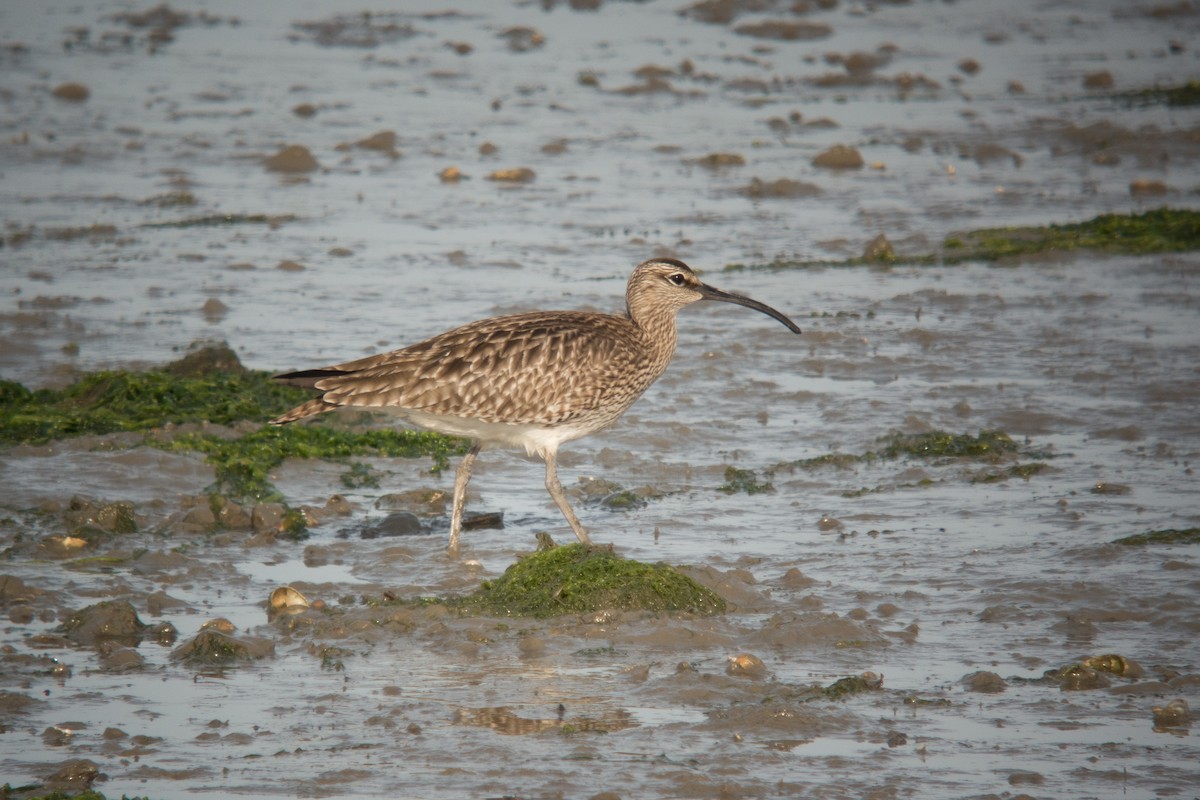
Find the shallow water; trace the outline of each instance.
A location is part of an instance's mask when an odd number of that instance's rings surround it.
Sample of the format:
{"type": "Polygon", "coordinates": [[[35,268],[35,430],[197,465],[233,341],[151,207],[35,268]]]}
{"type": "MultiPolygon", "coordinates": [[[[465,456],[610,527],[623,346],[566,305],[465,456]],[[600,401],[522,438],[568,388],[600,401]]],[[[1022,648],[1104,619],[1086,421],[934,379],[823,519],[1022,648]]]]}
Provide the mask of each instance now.
{"type": "MultiPolygon", "coordinates": [[[[683,311],[678,356],[668,373],[613,430],[572,444],[561,456],[563,483],[594,476],[666,494],[633,512],[579,504],[585,525],[628,557],[690,566],[737,607],[718,619],[619,614],[541,622],[459,619],[440,610],[363,606],[360,598],[467,592],[532,548],[535,529],[571,536],[542,488],[541,466],[515,453],[485,453],[472,484],[471,509],[503,511],[506,529],[466,532],[466,562],[445,560],[443,535],[361,540],[382,493],[451,484],[422,461],[372,460],[382,487],[345,492],[357,510],[317,528],[303,545],[175,532],[170,523],[212,477],[200,459],[137,447],[118,437],[8,450],[0,458],[5,558],[0,570],[46,593],[7,597],[0,689],[34,700],[23,712],[0,707],[0,777],[15,786],[35,782],[68,758],[91,758],[108,777],[105,794],[293,796],[751,797],[1198,797],[1200,752],[1189,726],[1156,730],[1152,709],[1179,697],[1200,708],[1197,545],[1113,546],[1121,535],[1197,525],[1200,256],[1042,258],[1022,265],[719,272],[728,263],[857,256],[881,230],[904,252],[926,252],[956,229],[1082,220],[1103,212],[1196,205],[1200,115],[1194,109],[1130,103],[1084,86],[1086,75],[1108,70],[1118,92],[1196,79],[1199,16],[1181,4],[981,2],[846,4],[793,18],[789,4],[712,25],[678,13],[685,4],[608,2],[589,12],[561,4],[453,3],[363,17],[339,3],[203,3],[165,44],[117,15],[145,9],[119,4],[6,3],[0,10],[3,258],[0,277],[0,376],[35,386],[62,384],[79,370],[168,362],[197,338],[226,339],[249,366],[271,370],[328,363],[407,343],[478,316],[532,308],[617,308],[630,267],[653,254],[684,258],[716,285],[757,297],[793,315],[806,331],[798,339],[769,319],[729,305],[683,311]],[[215,616],[274,643],[274,656],[235,669],[195,672],[146,641],[141,668],[114,672],[97,653],[49,635],[72,611],[106,598],[130,598],[145,622],[172,621],[184,641],[215,616]],[[986,464],[905,460],[805,470],[777,466],[831,452],[864,453],[890,432],[1004,430],[1050,467],[1027,481],[971,482],[986,464]],[[43,545],[67,530],[59,509],[75,495],[135,502],[143,529],[87,553],[125,560],[78,564],[43,545]],[[1147,674],[1083,692],[1024,680],[1105,652],[1139,661],[1147,674]],[[739,34],[736,27],[767,18],[828,24],[824,39],[784,41],[739,34]],[[264,607],[271,589],[286,582],[333,607],[269,623],[264,607]],[[806,688],[869,670],[883,675],[883,689],[836,701],[807,699],[806,688]],[[287,143],[308,146],[322,168],[301,177],[267,171],[261,162],[287,143]],[[816,184],[820,197],[751,199],[742,193],[754,178],[816,184]],[[868,166],[844,173],[812,167],[812,156],[839,142],[859,148],[868,166]],[[771,494],[720,493],[730,464],[773,482],[771,494]],[[755,653],[768,667],[761,681],[726,675],[728,656],[755,653]],[[984,669],[1009,680],[1000,694],[969,693],[959,679],[984,669]],[[517,53],[502,34],[516,25],[537,29],[545,43],[517,53]],[[853,78],[829,54],[878,56],[879,67],[853,78]],[[385,129],[397,133],[397,157],[353,145],[385,129]],[[521,166],[536,171],[532,184],[495,183],[488,173],[521,166]],[[739,153],[747,163],[713,171],[693,161],[713,153],[739,153]],[[67,80],[88,85],[87,102],[60,101],[50,91],[67,80]],[[85,724],[62,744],[42,732],[67,721],[85,724]],[[1131,194],[1133,181],[1160,181],[1165,194],[1131,194]],[[229,224],[161,224],[246,214],[229,224]],[[437,178],[450,165],[470,176],[455,184],[437,178]],[[1097,482],[1128,487],[1127,493],[1093,493],[1097,482]]],[[[340,490],[342,465],[296,463],[275,476],[290,502],[320,505],[340,490]]]]}

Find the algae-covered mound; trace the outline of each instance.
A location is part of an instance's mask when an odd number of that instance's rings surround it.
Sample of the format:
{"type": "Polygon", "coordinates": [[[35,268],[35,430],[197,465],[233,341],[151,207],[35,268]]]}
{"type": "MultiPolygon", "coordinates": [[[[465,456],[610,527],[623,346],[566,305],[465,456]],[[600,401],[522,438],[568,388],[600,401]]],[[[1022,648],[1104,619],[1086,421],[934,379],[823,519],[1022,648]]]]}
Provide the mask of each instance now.
{"type": "Polygon", "coordinates": [[[486,582],[469,600],[479,612],[507,616],[542,617],[610,609],[664,611],[688,611],[701,614],[717,614],[726,609],[722,598],[665,564],[648,564],[620,557],[608,548],[572,544],[533,554],[511,566],[499,579],[486,582]]]}

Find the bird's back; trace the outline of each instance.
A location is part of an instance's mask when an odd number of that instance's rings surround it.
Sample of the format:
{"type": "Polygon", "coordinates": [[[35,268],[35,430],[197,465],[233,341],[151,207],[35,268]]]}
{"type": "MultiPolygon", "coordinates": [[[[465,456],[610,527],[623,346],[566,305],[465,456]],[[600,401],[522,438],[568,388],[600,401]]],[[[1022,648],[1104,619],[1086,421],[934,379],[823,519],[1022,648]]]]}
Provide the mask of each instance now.
{"type": "Polygon", "coordinates": [[[569,425],[594,430],[614,422],[664,371],[674,350],[674,342],[653,342],[628,317],[586,312],[557,311],[527,313],[487,319],[456,328],[409,347],[321,369],[280,376],[284,381],[320,390],[324,395],[276,421],[285,422],[342,405],[416,411],[423,414],[519,425],[552,426],[569,425]]]}

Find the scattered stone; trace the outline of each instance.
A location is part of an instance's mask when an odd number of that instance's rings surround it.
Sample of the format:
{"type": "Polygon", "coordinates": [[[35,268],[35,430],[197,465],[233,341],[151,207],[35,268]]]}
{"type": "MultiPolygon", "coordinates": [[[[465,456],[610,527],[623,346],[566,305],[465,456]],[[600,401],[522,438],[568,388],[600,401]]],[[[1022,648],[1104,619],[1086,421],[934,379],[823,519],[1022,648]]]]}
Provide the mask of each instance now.
{"type": "Polygon", "coordinates": [[[728,657],[728,663],[726,669],[726,673],[732,676],[748,678],[754,680],[759,680],[766,677],[767,671],[765,665],[759,657],[747,653],[728,657]]]}
{"type": "Polygon", "coordinates": [[[79,83],[70,82],[61,84],[55,87],[52,92],[53,96],[59,99],[71,102],[84,102],[90,97],[90,91],[87,86],[79,83]]]}
{"type": "Polygon", "coordinates": [[[223,318],[229,311],[228,306],[220,300],[216,298],[210,298],[205,301],[200,310],[207,321],[212,322],[216,322],[223,318]]]}
{"type": "Polygon", "coordinates": [[[123,501],[108,503],[97,503],[80,497],[76,497],[71,500],[66,516],[67,523],[77,532],[82,529],[91,528],[110,534],[128,534],[137,532],[138,526],[133,511],[134,507],[131,502],[123,501]]]}
{"type": "Polygon", "coordinates": [[[813,184],[782,178],[768,183],[754,177],[750,184],[739,190],[740,194],[752,199],[801,198],[819,196],[822,192],[821,188],[813,184]]]}
{"type": "Polygon", "coordinates": [[[1111,681],[1102,673],[1094,669],[1086,667],[1080,664],[1075,664],[1060,670],[1052,670],[1047,673],[1047,677],[1058,680],[1061,691],[1086,691],[1111,687],[1111,681]]]}
{"type": "Polygon", "coordinates": [[[303,271],[307,268],[298,262],[288,260],[281,260],[276,267],[279,270],[289,272],[296,272],[303,271]]]}
{"type": "Polygon", "coordinates": [[[960,71],[967,75],[973,76],[981,70],[981,66],[978,61],[972,58],[966,58],[959,62],[957,66],[960,71]]]}
{"type": "Polygon", "coordinates": [[[280,503],[259,503],[254,506],[251,515],[251,526],[256,533],[273,532],[280,530],[285,512],[284,506],[280,503]]]}
{"type": "Polygon", "coordinates": [[[443,169],[439,174],[439,180],[444,183],[456,183],[467,177],[455,166],[450,166],[443,169]]]}
{"type": "Polygon", "coordinates": [[[1018,770],[1011,773],[1008,778],[1009,785],[1040,785],[1044,783],[1044,776],[1036,772],[1024,770],[1018,770]]]}
{"type": "Polygon", "coordinates": [[[140,640],[147,626],[140,621],[133,606],[127,600],[111,600],[94,604],[72,614],[59,626],[59,631],[65,634],[70,641],[82,646],[94,646],[104,640],[114,640],[134,644],[140,640]]]}
{"type": "Polygon", "coordinates": [[[319,169],[319,164],[308,149],[301,145],[291,145],[283,148],[274,155],[264,160],[264,167],[270,171],[285,173],[309,173],[319,169]]]}
{"type": "Polygon", "coordinates": [[[1104,91],[1113,89],[1115,85],[1113,77],[1107,70],[1090,73],[1084,76],[1083,83],[1083,88],[1090,90],[1100,90],[1104,91]]]}
{"type": "Polygon", "coordinates": [[[985,143],[976,147],[973,154],[974,160],[982,166],[994,161],[1009,160],[1018,168],[1023,164],[1023,158],[1017,153],[1001,145],[993,143],[985,143]]]}
{"type": "Polygon", "coordinates": [[[749,23],[738,26],[734,29],[737,34],[764,39],[786,41],[814,40],[830,36],[833,31],[831,27],[820,23],[769,20],[758,23],[749,23]]]}
{"type": "Polygon", "coordinates": [[[781,582],[784,587],[791,589],[801,589],[810,587],[816,583],[815,580],[807,576],[797,567],[792,567],[781,577],[781,582]]]}
{"type": "Polygon", "coordinates": [[[905,733],[897,731],[891,731],[886,739],[886,743],[889,748],[893,748],[905,745],[908,743],[908,738],[905,733]]]}
{"type": "Polygon", "coordinates": [[[817,167],[829,169],[860,169],[865,163],[861,155],[855,148],[839,144],[832,147],[814,157],[812,164],[817,167]]]}
{"type": "Polygon", "coordinates": [[[696,159],[693,159],[688,162],[705,168],[714,170],[731,167],[744,166],[746,162],[744,157],[738,154],[726,153],[713,153],[696,159]]]}
{"type": "Polygon", "coordinates": [[[202,377],[215,373],[243,374],[247,372],[237,355],[225,341],[210,341],[198,340],[189,345],[187,355],[165,366],[163,370],[177,377],[202,377]]]}
{"type": "Polygon", "coordinates": [[[1129,190],[1131,195],[1137,197],[1154,197],[1166,195],[1168,192],[1168,186],[1162,181],[1150,179],[1138,179],[1131,182],[1129,190]]]}
{"type": "Polygon", "coordinates": [[[536,173],[532,169],[524,167],[497,170],[488,174],[487,179],[498,182],[517,183],[529,183],[534,181],[536,177],[536,173]]]}
{"type": "Polygon", "coordinates": [[[1190,710],[1186,700],[1180,698],[1171,701],[1164,706],[1157,706],[1152,708],[1154,723],[1154,729],[1187,728],[1191,726],[1191,719],[1190,710]]]}
{"type": "Polygon", "coordinates": [[[105,641],[100,643],[98,650],[100,666],[107,672],[124,672],[138,669],[144,666],[145,661],[136,649],[119,644],[114,641],[105,641]]]}
{"type": "Polygon", "coordinates": [[[968,692],[987,693],[1002,693],[1007,689],[1008,685],[1004,679],[996,673],[988,671],[978,671],[964,676],[960,681],[968,692]]]}
{"type": "Polygon", "coordinates": [[[545,37],[534,28],[523,26],[514,26],[497,35],[507,41],[509,49],[514,52],[521,53],[542,47],[545,43],[545,37]]]}
{"type": "Polygon", "coordinates": [[[51,772],[43,776],[47,788],[59,790],[83,790],[88,788],[98,779],[102,776],[96,763],[87,759],[73,759],[61,763],[51,772]]]}
{"type": "Polygon", "coordinates": [[[1103,672],[1134,680],[1141,678],[1144,674],[1144,669],[1136,662],[1117,654],[1107,654],[1099,656],[1094,656],[1083,660],[1083,666],[1103,672]]]}
{"type": "Polygon", "coordinates": [[[355,143],[357,148],[382,152],[394,159],[400,157],[400,153],[396,149],[397,136],[395,132],[390,130],[384,130],[355,143]]]}
{"type": "Polygon", "coordinates": [[[313,105],[309,103],[302,103],[293,107],[292,112],[297,116],[304,119],[311,118],[317,114],[318,109],[313,105]]]}
{"type": "Polygon", "coordinates": [[[475,512],[466,514],[463,520],[462,525],[463,530],[471,531],[474,530],[483,530],[487,529],[498,530],[504,529],[503,512],[475,512]]]}
{"type": "Polygon", "coordinates": [[[360,535],[363,539],[373,539],[383,537],[389,537],[419,535],[425,533],[422,523],[416,515],[407,511],[396,511],[370,524],[363,529],[360,535]]]}
{"type": "Polygon", "coordinates": [[[215,630],[203,630],[172,652],[171,658],[194,666],[225,665],[236,662],[257,660],[274,655],[274,643],[269,640],[249,637],[234,637],[215,630]]]}
{"type": "Polygon", "coordinates": [[[880,233],[868,244],[863,254],[863,260],[870,263],[883,264],[889,264],[895,261],[896,257],[893,247],[885,234],[880,233]]]}
{"type": "Polygon", "coordinates": [[[1127,485],[1099,481],[1090,490],[1092,494],[1111,496],[1120,496],[1127,495],[1132,493],[1132,488],[1127,485]]]}

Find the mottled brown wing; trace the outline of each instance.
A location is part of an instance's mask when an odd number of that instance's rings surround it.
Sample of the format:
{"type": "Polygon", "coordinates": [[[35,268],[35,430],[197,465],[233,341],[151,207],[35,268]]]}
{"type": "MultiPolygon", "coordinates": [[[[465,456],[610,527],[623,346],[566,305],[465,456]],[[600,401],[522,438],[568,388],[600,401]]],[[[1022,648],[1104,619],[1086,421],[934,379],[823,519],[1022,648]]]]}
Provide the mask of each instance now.
{"type": "Polygon", "coordinates": [[[393,407],[507,423],[558,424],[595,415],[600,410],[624,411],[662,371],[643,363],[645,348],[639,344],[640,332],[623,317],[579,312],[528,313],[489,319],[454,329],[417,345],[307,373],[319,377],[311,384],[322,393],[326,404],[368,407],[393,407]]]}

